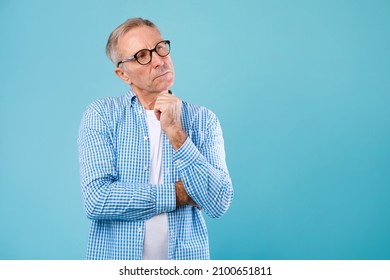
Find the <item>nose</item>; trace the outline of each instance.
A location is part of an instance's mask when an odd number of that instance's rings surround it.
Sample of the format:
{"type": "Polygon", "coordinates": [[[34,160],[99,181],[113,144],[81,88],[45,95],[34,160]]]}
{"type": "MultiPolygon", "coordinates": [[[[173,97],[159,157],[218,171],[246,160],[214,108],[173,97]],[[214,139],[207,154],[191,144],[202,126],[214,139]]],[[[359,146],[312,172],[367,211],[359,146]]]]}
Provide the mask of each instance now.
{"type": "Polygon", "coordinates": [[[154,51],[152,53],[152,59],[151,63],[153,68],[157,68],[155,67],[162,66],[164,63],[164,58],[160,56],[154,51]]]}

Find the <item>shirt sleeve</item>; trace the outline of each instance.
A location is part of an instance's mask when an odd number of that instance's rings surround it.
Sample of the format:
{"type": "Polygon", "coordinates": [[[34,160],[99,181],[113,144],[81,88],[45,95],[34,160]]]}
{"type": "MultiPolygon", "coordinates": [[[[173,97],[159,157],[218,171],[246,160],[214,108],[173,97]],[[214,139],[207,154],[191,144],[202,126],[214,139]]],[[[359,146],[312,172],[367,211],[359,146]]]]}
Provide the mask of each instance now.
{"type": "Polygon", "coordinates": [[[209,216],[214,218],[222,216],[229,209],[233,196],[233,189],[231,180],[226,166],[224,144],[221,127],[219,121],[213,113],[209,113],[208,117],[210,120],[205,130],[199,133],[205,133],[205,139],[199,147],[195,146],[192,140],[188,136],[185,142],[174,154],[173,159],[178,168],[180,177],[188,194],[209,216]]]}
{"type": "Polygon", "coordinates": [[[154,185],[148,184],[137,184],[119,181],[116,163],[116,154],[111,130],[106,118],[94,108],[91,106],[85,111],[80,125],[78,142],[79,148],[79,157],[82,191],[84,208],[88,218],[95,220],[127,220],[132,221],[148,219],[163,212],[169,212],[175,210],[176,206],[175,185],[171,184],[154,185]]]}

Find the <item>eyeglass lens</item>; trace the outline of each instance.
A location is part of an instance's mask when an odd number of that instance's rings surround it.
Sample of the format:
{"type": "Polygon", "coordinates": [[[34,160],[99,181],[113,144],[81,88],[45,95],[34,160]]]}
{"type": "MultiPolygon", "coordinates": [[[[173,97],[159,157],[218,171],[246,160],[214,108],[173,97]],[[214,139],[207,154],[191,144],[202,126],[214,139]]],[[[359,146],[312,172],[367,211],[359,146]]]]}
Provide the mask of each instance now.
{"type": "Polygon", "coordinates": [[[166,56],[168,55],[170,51],[170,47],[168,42],[161,42],[157,44],[154,50],[149,50],[145,49],[140,51],[136,53],[135,58],[140,64],[147,64],[151,61],[152,57],[152,51],[154,51],[155,50],[158,55],[162,57],[166,56]]]}

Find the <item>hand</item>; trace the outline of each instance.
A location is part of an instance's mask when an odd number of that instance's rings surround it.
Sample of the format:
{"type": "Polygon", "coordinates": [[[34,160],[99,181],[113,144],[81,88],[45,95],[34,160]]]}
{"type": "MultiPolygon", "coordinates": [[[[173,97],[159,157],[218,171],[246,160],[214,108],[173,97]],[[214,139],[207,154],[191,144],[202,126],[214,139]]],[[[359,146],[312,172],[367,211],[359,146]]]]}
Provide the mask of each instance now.
{"type": "Polygon", "coordinates": [[[181,100],[177,97],[169,93],[161,93],[157,98],[154,105],[154,111],[158,120],[159,119],[162,130],[166,133],[172,130],[177,130],[182,129],[180,118],[181,114],[181,100]]]}
{"type": "Polygon", "coordinates": [[[185,205],[191,205],[196,207],[200,210],[201,210],[200,206],[196,204],[192,198],[188,195],[184,187],[184,183],[180,180],[181,181],[175,182],[176,194],[176,207],[179,207],[185,205]]]}
{"type": "Polygon", "coordinates": [[[180,121],[181,113],[181,109],[182,103],[179,98],[168,93],[161,93],[157,98],[154,105],[154,111],[158,120],[160,121],[161,128],[167,136],[175,150],[179,149],[186,140],[187,136],[182,127],[181,120],[180,121]]]}

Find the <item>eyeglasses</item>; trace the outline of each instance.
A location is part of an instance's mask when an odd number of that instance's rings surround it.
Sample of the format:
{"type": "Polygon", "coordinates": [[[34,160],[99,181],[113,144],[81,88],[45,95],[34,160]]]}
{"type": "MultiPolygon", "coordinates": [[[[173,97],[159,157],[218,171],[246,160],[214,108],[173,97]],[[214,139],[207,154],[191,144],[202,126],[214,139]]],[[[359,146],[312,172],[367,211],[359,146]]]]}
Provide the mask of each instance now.
{"type": "Polygon", "coordinates": [[[143,49],[137,52],[132,56],[117,63],[117,67],[119,67],[122,63],[130,61],[135,59],[139,64],[144,65],[145,65],[151,62],[152,58],[152,52],[155,51],[160,57],[164,57],[168,55],[170,52],[170,42],[169,40],[165,40],[156,44],[155,48],[150,50],[148,49],[143,49]]]}

